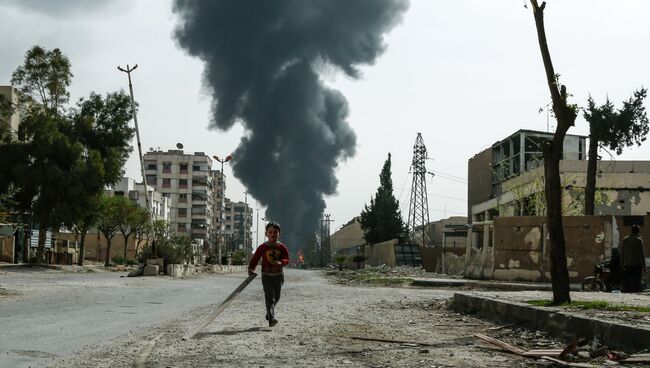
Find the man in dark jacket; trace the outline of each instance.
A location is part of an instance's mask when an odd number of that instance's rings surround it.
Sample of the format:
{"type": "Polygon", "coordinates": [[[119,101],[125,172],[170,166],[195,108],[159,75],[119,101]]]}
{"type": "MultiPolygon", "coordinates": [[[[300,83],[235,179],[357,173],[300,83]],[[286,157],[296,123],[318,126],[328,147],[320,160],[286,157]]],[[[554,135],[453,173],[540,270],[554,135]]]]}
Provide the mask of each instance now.
{"type": "Polygon", "coordinates": [[[622,288],[622,292],[641,292],[641,280],[642,274],[646,267],[643,241],[639,236],[640,229],[638,225],[633,225],[631,234],[624,238],[621,251],[621,260],[624,271],[624,276],[622,288]]]}

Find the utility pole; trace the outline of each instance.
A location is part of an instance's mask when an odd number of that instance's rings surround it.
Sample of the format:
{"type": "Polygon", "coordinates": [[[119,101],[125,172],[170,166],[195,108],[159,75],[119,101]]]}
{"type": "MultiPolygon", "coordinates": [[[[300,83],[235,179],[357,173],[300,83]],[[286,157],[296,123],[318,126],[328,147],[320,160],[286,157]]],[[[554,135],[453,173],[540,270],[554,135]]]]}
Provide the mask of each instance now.
{"type": "MultiPolygon", "coordinates": [[[[139,66],[136,64],[131,68],[128,63],[125,69],[119,66],[117,68],[120,72],[125,72],[128,76],[131,105],[134,123],[136,131],[137,143],[142,178],[144,187],[146,208],[149,213],[152,234],[153,232],[153,214],[151,201],[149,197],[149,193],[146,178],[143,158],[141,146],[141,142],[137,117],[137,113],[135,107],[134,95],[131,78],[131,73],[139,66]]],[[[152,253],[154,257],[157,256],[155,238],[152,243],[152,253]]],[[[153,190],[151,195],[153,196],[153,190]]]]}
{"type": "Polygon", "coordinates": [[[331,251],[330,248],[330,223],[335,220],[330,220],[331,214],[324,214],[325,218],[321,220],[320,253],[320,266],[323,267],[330,262],[331,251]]]}
{"type": "Polygon", "coordinates": [[[221,171],[220,175],[221,181],[222,193],[220,193],[220,200],[219,223],[219,232],[220,236],[217,241],[217,250],[218,264],[221,265],[222,263],[222,243],[225,243],[224,224],[224,207],[225,187],[226,189],[224,174],[224,163],[229,161],[233,158],[229,154],[226,158],[222,159],[215,155],[212,157],[217,161],[221,163],[221,171]]]}
{"type": "Polygon", "coordinates": [[[422,247],[425,247],[427,238],[426,229],[429,223],[428,201],[427,197],[426,180],[426,174],[427,172],[425,162],[427,158],[427,150],[422,137],[421,133],[418,133],[413,149],[413,157],[411,166],[413,174],[413,178],[409,208],[408,225],[412,232],[411,237],[415,240],[415,231],[418,226],[422,226],[422,247]]]}
{"type": "Polygon", "coordinates": [[[244,249],[248,254],[247,238],[246,234],[247,234],[246,228],[247,224],[248,210],[247,199],[248,191],[244,191],[245,197],[245,202],[244,213],[242,230],[242,234],[243,238],[242,237],[244,249]]]}

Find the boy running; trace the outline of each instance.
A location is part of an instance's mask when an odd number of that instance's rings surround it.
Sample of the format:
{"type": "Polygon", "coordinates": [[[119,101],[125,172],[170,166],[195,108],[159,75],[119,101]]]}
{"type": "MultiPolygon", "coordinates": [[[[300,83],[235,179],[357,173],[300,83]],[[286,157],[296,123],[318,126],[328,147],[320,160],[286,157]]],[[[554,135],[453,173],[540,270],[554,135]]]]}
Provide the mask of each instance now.
{"type": "Polygon", "coordinates": [[[279,224],[275,222],[269,222],[265,228],[265,234],[268,240],[259,246],[257,248],[249,264],[248,271],[249,275],[254,274],[254,271],[261,258],[262,262],[262,281],[265,298],[266,308],[266,318],[269,322],[270,327],[275,326],[278,322],[275,316],[274,309],[280,298],[282,286],[284,282],[283,267],[289,263],[288,249],[284,244],[278,241],[281,229],[279,224]]]}

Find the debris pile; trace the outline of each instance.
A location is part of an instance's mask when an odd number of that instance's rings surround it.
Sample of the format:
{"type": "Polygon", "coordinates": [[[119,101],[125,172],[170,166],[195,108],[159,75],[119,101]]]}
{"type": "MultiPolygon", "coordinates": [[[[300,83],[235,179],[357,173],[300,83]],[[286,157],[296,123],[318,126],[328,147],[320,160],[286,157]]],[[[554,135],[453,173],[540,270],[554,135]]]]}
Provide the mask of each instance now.
{"type": "MultiPolygon", "coordinates": [[[[600,344],[597,338],[588,343],[586,339],[579,339],[559,348],[551,348],[547,345],[552,342],[544,338],[542,333],[537,332],[533,332],[534,337],[537,345],[544,348],[526,350],[489,336],[480,333],[474,334],[474,337],[514,354],[524,357],[534,358],[540,361],[547,361],[552,362],[558,365],[572,367],[592,367],[596,364],[600,364],[615,365],[619,363],[650,363],[650,353],[643,351],[633,355],[629,355],[624,352],[620,351],[609,350],[607,346],[600,344]]],[[[525,334],[522,338],[526,338],[525,334]]]]}

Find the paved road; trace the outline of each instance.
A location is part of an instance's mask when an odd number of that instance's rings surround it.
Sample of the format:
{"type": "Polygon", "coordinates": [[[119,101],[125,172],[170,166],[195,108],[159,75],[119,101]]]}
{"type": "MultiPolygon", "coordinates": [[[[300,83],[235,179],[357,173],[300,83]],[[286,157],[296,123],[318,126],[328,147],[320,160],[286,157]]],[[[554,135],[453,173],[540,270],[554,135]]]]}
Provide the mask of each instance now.
{"type": "Polygon", "coordinates": [[[209,276],[183,280],[166,277],[132,278],[123,277],[126,273],[102,272],[77,274],[39,268],[1,268],[0,287],[6,289],[0,296],[0,368],[48,366],[56,357],[70,356],[84,348],[94,350],[112,344],[117,337],[143,333],[152,327],[173,319],[194,308],[207,305],[219,300],[232,291],[244,275],[209,276]],[[9,290],[21,292],[21,296],[7,296],[9,290]]]}
{"type": "Polygon", "coordinates": [[[0,274],[0,367],[50,367],[57,368],[116,367],[157,368],[234,367],[407,367],[533,367],[535,361],[485,347],[472,336],[476,332],[493,333],[493,324],[449,311],[445,306],[454,290],[433,289],[343,286],[328,282],[320,271],[286,270],[282,299],[276,311],[280,323],[272,329],[266,326],[261,282],[257,279],[211,324],[196,339],[182,340],[183,336],[194,329],[243,279],[246,275],[206,276],[184,280],[167,278],[122,278],[116,273],[69,274],[60,271],[19,269],[0,274]],[[22,297],[7,296],[5,289],[22,291],[22,297]]]}

